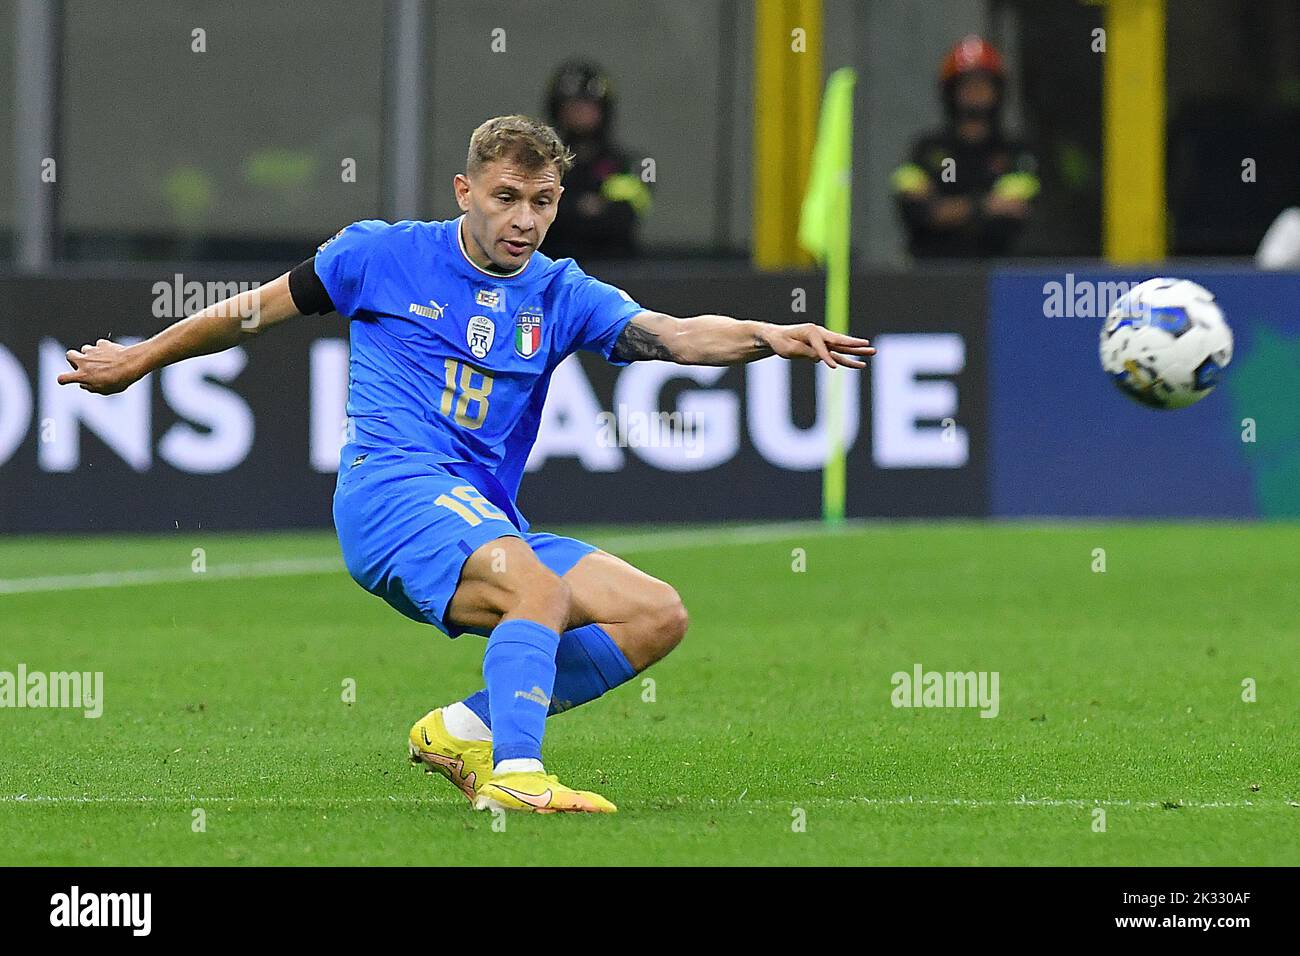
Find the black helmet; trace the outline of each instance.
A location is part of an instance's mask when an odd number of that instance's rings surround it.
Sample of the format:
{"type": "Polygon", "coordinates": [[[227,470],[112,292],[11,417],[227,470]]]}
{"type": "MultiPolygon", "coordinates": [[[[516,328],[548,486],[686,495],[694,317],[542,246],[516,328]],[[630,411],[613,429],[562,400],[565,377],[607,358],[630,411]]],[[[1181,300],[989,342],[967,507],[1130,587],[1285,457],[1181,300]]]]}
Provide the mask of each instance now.
{"type": "Polygon", "coordinates": [[[577,98],[596,100],[602,107],[602,131],[608,128],[611,120],[614,103],[612,84],[607,74],[594,62],[575,59],[563,63],[552,77],[548,92],[548,111],[551,124],[558,129],[560,107],[566,101],[577,98]]]}

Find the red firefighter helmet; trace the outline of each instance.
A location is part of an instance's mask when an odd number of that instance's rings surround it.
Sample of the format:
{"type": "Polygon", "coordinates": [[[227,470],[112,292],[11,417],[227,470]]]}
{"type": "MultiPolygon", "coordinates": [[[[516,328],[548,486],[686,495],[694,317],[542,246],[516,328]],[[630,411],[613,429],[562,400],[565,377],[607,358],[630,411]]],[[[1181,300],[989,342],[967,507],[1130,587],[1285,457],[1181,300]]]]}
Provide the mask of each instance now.
{"type": "Polygon", "coordinates": [[[1005,79],[1005,70],[1002,57],[995,47],[977,35],[971,34],[959,41],[949,52],[943,61],[940,72],[941,81],[945,86],[958,76],[974,71],[985,71],[1000,80],[1005,79]]]}

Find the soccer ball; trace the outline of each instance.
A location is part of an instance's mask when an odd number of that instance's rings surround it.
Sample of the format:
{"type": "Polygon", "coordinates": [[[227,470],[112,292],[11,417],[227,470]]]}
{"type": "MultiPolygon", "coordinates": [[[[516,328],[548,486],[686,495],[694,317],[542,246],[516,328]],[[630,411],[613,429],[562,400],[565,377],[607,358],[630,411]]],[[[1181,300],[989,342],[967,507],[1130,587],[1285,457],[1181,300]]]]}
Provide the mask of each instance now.
{"type": "Polygon", "coordinates": [[[1146,406],[1161,409],[1175,409],[1191,405],[1212,391],[1232,357],[1233,345],[1232,333],[1212,293],[1196,283],[1183,279],[1156,277],[1136,285],[1113,305],[1100,334],[1100,364],[1123,393],[1146,406]]]}

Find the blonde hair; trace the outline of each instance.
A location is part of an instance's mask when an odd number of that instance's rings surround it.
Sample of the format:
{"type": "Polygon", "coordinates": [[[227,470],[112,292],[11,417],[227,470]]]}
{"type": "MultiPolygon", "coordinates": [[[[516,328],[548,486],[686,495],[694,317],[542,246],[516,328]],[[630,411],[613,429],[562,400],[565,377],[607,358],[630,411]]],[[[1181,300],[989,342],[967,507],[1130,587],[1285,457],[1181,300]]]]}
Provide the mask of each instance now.
{"type": "Polygon", "coordinates": [[[555,164],[561,179],[573,165],[574,156],[550,126],[523,115],[510,115],[491,118],[478,126],[471,136],[465,170],[471,175],[488,163],[502,159],[508,159],[518,163],[527,171],[532,172],[550,164],[555,164]]]}

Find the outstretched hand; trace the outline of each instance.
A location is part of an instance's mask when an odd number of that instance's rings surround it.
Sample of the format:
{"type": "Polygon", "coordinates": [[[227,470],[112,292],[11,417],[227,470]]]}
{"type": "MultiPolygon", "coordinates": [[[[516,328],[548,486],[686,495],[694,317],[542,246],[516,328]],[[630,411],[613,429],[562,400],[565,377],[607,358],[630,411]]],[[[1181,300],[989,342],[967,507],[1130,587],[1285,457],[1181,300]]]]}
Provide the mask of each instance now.
{"type": "Polygon", "coordinates": [[[79,349],[68,350],[65,357],[74,370],[60,375],[57,380],[60,385],[79,384],[83,389],[100,394],[113,394],[123,391],[140,377],[136,370],[129,347],[101,338],[93,345],[84,345],[79,349]]]}
{"type": "Polygon", "coordinates": [[[832,369],[842,365],[852,368],[865,368],[865,363],[859,357],[868,357],[876,353],[876,349],[869,344],[869,340],[834,332],[812,323],[774,326],[766,336],[767,342],[775,354],[788,359],[805,358],[823,362],[832,369]]]}

